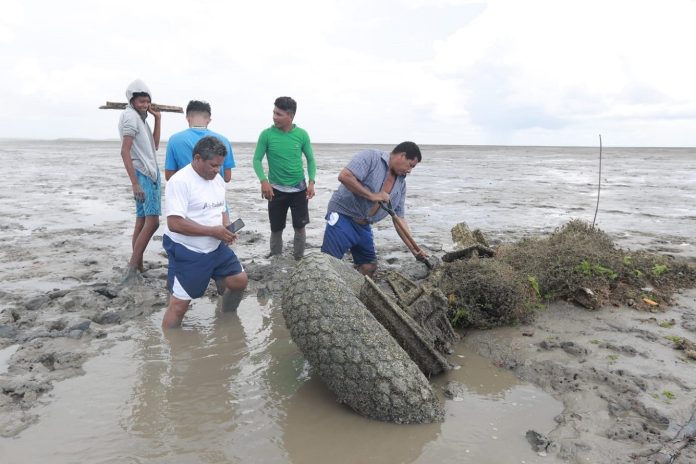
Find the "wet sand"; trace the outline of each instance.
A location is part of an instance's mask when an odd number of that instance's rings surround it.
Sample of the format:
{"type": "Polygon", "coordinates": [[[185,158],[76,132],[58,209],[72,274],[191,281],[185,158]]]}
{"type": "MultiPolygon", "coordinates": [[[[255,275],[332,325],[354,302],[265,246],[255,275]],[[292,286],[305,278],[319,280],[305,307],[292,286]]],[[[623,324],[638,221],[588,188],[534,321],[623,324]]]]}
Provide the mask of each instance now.
{"type": "MultiPolygon", "coordinates": [[[[593,313],[561,302],[551,305],[531,325],[465,334],[451,361],[462,367],[431,380],[445,403],[446,421],[440,425],[400,426],[369,421],[336,404],[290,340],[280,313],[278,293],[293,262],[288,255],[271,261],[264,258],[267,248],[266,212],[250,164],[252,145],[240,145],[227,200],[247,224],[236,248],[253,281],[237,314],[221,314],[213,292],[195,303],[182,330],[164,334],[158,327],[167,296],[163,280],[167,270],[159,230],[144,256],[148,269],[138,287],[126,291],[117,287],[130,251],[132,205],[116,142],[13,142],[0,145],[3,157],[35,156],[42,162],[27,165],[0,187],[0,273],[0,436],[0,454],[13,462],[312,462],[635,462],[630,455],[655,448],[675,435],[694,409],[693,390],[696,386],[693,365],[663,337],[670,335],[696,339],[696,292],[684,292],[667,312],[647,313],[612,306],[593,313]],[[524,435],[532,429],[552,441],[546,451],[533,450],[524,435]]],[[[461,220],[484,231],[494,242],[511,241],[532,234],[547,233],[571,218],[592,219],[596,197],[596,150],[523,147],[423,147],[425,159],[409,179],[409,220],[417,240],[436,255],[452,246],[448,228],[461,220]]],[[[598,222],[621,246],[659,251],[693,259],[696,187],[689,150],[616,149],[605,152],[604,180],[598,222]]],[[[358,146],[317,145],[319,174],[308,234],[309,252],[317,251],[323,231],[322,217],[340,169],[358,146]]],[[[382,265],[397,268],[413,264],[387,220],[374,228],[382,265]]],[[[677,462],[694,462],[694,450],[688,448],[677,462]]]]}

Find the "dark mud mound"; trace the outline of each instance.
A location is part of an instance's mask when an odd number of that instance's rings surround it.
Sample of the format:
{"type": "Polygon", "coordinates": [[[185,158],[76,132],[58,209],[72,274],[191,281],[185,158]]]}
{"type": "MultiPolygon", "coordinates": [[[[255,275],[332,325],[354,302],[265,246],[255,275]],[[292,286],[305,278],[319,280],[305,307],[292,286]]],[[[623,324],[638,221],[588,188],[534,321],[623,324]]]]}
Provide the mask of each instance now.
{"type": "Polygon", "coordinates": [[[537,296],[543,300],[565,299],[573,301],[590,309],[596,309],[607,303],[627,304],[648,310],[661,304],[671,304],[671,294],[678,288],[693,287],[696,283],[696,268],[688,263],[679,261],[669,256],[644,252],[635,252],[619,249],[607,234],[583,221],[573,220],[558,229],[547,238],[529,239],[513,244],[499,247],[496,253],[496,259],[508,264],[536,286],[537,296]]]}
{"type": "Polygon", "coordinates": [[[506,325],[528,320],[535,302],[533,291],[523,277],[510,266],[493,258],[473,258],[444,264],[431,276],[432,280],[447,298],[451,320],[454,326],[464,327],[489,328],[506,325]]]}
{"type": "Polygon", "coordinates": [[[379,420],[401,423],[422,423],[439,422],[444,419],[444,410],[425,377],[406,353],[367,309],[357,297],[364,278],[345,264],[327,254],[311,254],[303,259],[292,274],[282,299],[282,312],[293,340],[303,352],[314,369],[338,399],[362,415],[379,420]]]}
{"type": "Polygon", "coordinates": [[[531,319],[535,310],[543,308],[545,303],[561,299],[571,301],[588,309],[597,309],[606,303],[621,304],[654,311],[672,303],[672,295],[676,289],[696,287],[696,266],[669,256],[641,251],[637,252],[619,249],[607,234],[583,221],[572,220],[547,237],[526,239],[516,243],[502,245],[490,253],[483,237],[469,232],[465,224],[456,225],[452,235],[464,249],[451,253],[454,259],[448,260],[429,277],[429,281],[447,296],[451,321],[454,326],[484,328],[513,324],[531,319]]]}

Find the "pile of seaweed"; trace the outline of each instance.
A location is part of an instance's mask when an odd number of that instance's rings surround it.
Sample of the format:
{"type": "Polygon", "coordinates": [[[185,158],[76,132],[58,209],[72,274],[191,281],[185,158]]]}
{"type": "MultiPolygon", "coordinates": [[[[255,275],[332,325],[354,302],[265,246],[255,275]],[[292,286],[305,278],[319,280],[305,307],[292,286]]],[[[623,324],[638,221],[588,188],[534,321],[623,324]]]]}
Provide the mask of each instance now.
{"type": "Polygon", "coordinates": [[[696,266],[670,256],[642,251],[633,251],[620,249],[606,233],[586,222],[575,219],[558,228],[548,237],[528,238],[516,243],[502,245],[493,250],[489,247],[480,231],[470,232],[464,222],[452,229],[453,240],[465,249],[474,251],[469,258],[445,262],[430,275],[429,281],[444,293],[449,302],[449,316],[454,326],[463,327],[488,328],[532,320],[535,313],[553,300],[568,300],[593,311],[606,304],[631,306],[638,309],[657,311],[671,303],[674,292],[679,289],[696,287],[696,266]],[[490,250],[490,253],[477,253],[476,250],[490,250]]]}

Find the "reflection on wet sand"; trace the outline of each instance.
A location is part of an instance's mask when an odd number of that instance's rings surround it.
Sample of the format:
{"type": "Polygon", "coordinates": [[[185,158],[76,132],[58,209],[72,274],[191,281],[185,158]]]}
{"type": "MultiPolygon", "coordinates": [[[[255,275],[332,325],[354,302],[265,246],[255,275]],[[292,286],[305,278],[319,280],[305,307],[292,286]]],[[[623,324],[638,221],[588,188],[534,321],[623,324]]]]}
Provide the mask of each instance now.
{"type": "Polygon", "coordinates": [[[420,456],[425,445],[436,438],[440,431],[441,424],[433,424],[401,425],[371,420],[358,415],[346,407],[337,403],[333,395],[318,378],[312,378],[304,383],[293,397],[288,401],[286,418],[283,425],[283,440],[291,461],[297,463],[321,463],[330,462],[335,464],[348,463],[410,463],[420,456]]]}
{"type": "MultiPolygon", "coordinates": [[[[85,375],[54,383],[54,389],[42,395],[26,419],[39,421],[14,438],[0,438],[0,462],[125,463],[307,462],[328,449],[322,444],[343,435],[353,448],[339,446],[328,450],[329,459],[348,461],[355,455],[395,463],[399,457],[412,462],[553,462],[551,457],[538,458],[523,439],[526,429],[550,432],[561,405],[534,387],[516,383],[509,372],[502,371],[462,350],[450,360],[461,363],[463,368],[432,380],[438,392],[452,379],[463,384],[461,395],[445,401],[446,420],[435,433],[426,428],[368,422],[337,405],[313,376],[300,353],[290,341],[278,306],[269,292],[246,298],[237,314],[219,315],[214,301],[199,300],[180,334],[165,339],[160,329],[161,313],[151,320],[124,318],[123,323],[93,328],[107,336],[88,341],[101,355],[85,362],[85,375]],[[388,455],[380,443],[393,443],[392,429],[400,433],[400,441],[388,455]],[[372,431],[376,437],[361,438],[362,429],[372,431]]],[[[131,200],[123,183],[104,184],[104,179],[122,178],[123,164],[117,154],[120,142],[46,141],[5,141],[0,153],[43,159],[14,173],[0,188],[4,226],[0,231],[3,304],[7,306],[41,293],[92,283],[113,281],[125,256],[130,255],[131,200]],[[46,165],[57,167],[56,176],[41,176],[46,165]]],[[[439,254],[450,246],[449,229],[461,220],[490,234],[495,243],[513,241],[538,232],[549,232],[572,217],[590,219],[596,203],[596,150],[592,148],[430,146],[424,164],[409,181],[408,218],[417,239],[439,254]]],[[[599,226],[629,248],[657,250],[683,257],[695,257],[693,204],[696,199],[692,149],[606,149],[599,226]]],[[[244,259],[261,261],[267,247],[267,210],[259,207],[258,186],[251,166],[240,162],[227,198],[248,224],[239,250],[244,259]]],[[[310,211],[312,226],[307,228],[308,247],[322,243],[324,211],[346,157],[362,148],[356,145],[320,144],[314,148],[322,160],[318,168],[317,193],[310,211]]],[[[390,223],[380,223],[374,229],[376,244],[385,262],[399,264],[411,259],[390,223]]],[[[62,309],[59,317],[79,314],[88,319],[93,308],[87,302],[62,309]]],[[[87,339],[61,341],[64,351],[85,354],[87,339]]],[[[164,265],[160,246],[150,246],[145,260],[164,265]]],[[[235,150],[242,160],[253,156],[254,144],[237,144],[235,150]]],[[[19,321],[33,331],[40,326],[32,320],[39,311],[29,311],[19,321]]],[[[16,348],[0,349],[0,372],[16,348]]],[[[160,303],[139,298],[138,302],[148,308],[160,303]]],[[[43,373],[35,371],[31,379],[41,383],[43,373]]]]}
{"type": "Polygon", "coordinates": [[[294,392],[302,363],[295,348],[288,343],[282,319],[274,321],[271,306],[261,307],[249,298],[241,302],[237,313],[224,313],[205,300],[197,301],[182,329],[161,333],[154,323],[147,331],[136,357],[143,359],[138,382],[134,389],[131,413],[126,420],[129,432],[149,442],[150,457],[173,459],[179,462],[248,462],[252,456],[266,462],[287,462],[280,440],[279,417],[283,414],[281,404],[284,397],[294,392]]]}
{"type": "Polygon", "coordinates": [[[283,424],[283,439],[291,462],[304,463],[450,463],[469,462],[496,464],[502,462],[555,463],[554,457],[541,457],[532,451],[523,434],[529,429],[548,430],[553,427],[553,417],[561,412],[562,405],[538,389],[521,383],[510,373],[494,366],[487,360],[458,346],[452,360],[462,366],[432,380],[437,391],[442,392],[450,382],[454,382],[461,387],[460,393],[451,399],[445,399],[446,418],[444,424],[400,425],[370,420],[362,417],[336,402],[332,394],[317,377],[304,383],[287,404],[287,417],[283,424]]]}
{"type": "Polygon", "coordinates": [[[238,375],[238,363],[246,353],[244,337],[237,314],[216,313],[208,322],[204,317],[213,305],[199,304],[194,309],[193,321],[183,329],[163,332],[154,323],[146,329],[135,356],[142,362],[133,392],[131,412],[124,420],[124,426],[132,435],[147,440],[149,451],[159,457],[173,456],[184,461],[194,456],[205,456],[215,452],[215,444],[221,437],[221,431],[239,422],[237,409],[228,406],[237,402],[229,388],[230,380],[238,375]]]}
{"type": "MultiPolygon", "coordinates": [[[[529,429],[549,431],[562,406],[536,388],[521,384],[508,372],[498,368],[459,345],[452,359],[463,366],[432,380],[438,393],[452,380],[461,386],[460,395],[445,400],[446,418],[444,424],[400,425],[369,420],[340,405],[312,371],[290,338],[275,300],[266,303],[246,297],[236,313],[222,313],[213,301],[202,299],[195,302],[181,330],[160,331],[161,312],[129,332],[129,340],[92,362],[85,376],[72,379],[56,387],[56,398],[42,413],[42,421],[11,442],[0,442],[1,456],[13,458],[8,462],[197,463],[261,462],[265,463],[442,462],[543,462],[528,446],[523,435],[529,429]]],[[[545,457],[543,463],[554,463],[553,458],[545,457]]]]}
{"type": "Polygon", "coordinates": [[[555,456],[539,456],[531,448],[525,437],[526,430],[550,431],[555,425],[553,418],[563,410],[561,403],[536,387],[521,382],[509,371],[496,367],[488,360],[459,344],[450,362],[460,364],[457,368],[433,380],[436,389],[453,391],[454,396],[446,401],[446,419],[437,438],[425,446],[421,455],[412,462],[425,464],[434,462],[445,463],[470,462],[480,464],[494,464],[503,463],[550,464],[559,462],[555,456]]]}

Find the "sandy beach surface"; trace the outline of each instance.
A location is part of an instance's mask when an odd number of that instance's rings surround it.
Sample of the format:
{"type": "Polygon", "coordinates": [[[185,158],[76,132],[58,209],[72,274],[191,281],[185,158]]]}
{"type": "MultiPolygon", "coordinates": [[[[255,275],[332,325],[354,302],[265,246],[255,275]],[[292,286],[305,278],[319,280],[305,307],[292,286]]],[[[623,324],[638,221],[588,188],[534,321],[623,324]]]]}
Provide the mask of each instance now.
{"type": "MultiPolygon", "coordinates": [[[[159,326],[166,301],[166,256],[161,248],[162,226],[145,253],[146,270],[136,287],[119,286],[130,251],[133,214],[130,191],[115,141],[0,141],[1,159],[21,161],[0,186],[0,455],[3,462],[129,462],[133,463],[318,462],[626,463],[661,462],[653,452],[671,444],[696,412],[696,365],[666,337],[696,338],[696,290],[678,292],[673,305],[646,312],[615,305],[591,312],[566,302],[554,302],[527,325],[464,333],[450,360],[458,368],[431,380],[446,407],[445,423],[407,427],[367,420],[337,404],[290,340],[280,310],[279,293],[295,263],[291,258],[292,235],[286,231],[284,256],[266,260],[269,236],[266,207],[251,168],[252,144],[235,144],[236,163],[226,196],[235,216],[241,216],[247,224],[234,248],[252,280],[237,314],[222,314],[213,288],[193,306],[181,330],[163,334],[159,326]]],[[[417,241],[432,254],[441,255],[452,247],[449,229],[460,221],[483,231],[494,245],[551,232],[574,217],[592,221],[597,200],[598,150],[593,148],[424,146],[424,161],[410,175],[407,217],[417,241]]],[[[623,247],[669,254],[693,262],[696,258],[696,174],[692,149],[612,149],[604,150],[601,198],[596,223],[623,247]]],[[[360,145],[315,145],[319,170],[308,230],[308,252],[318,252],[323,232],[323,217],[339,171],[360,145]]],[[[374,227],[382,267],[425,273],[407,252],[388,220],[374,227]]],[[[696,463],[696,447],[692,442],[672,462],[696,463]]]]}

